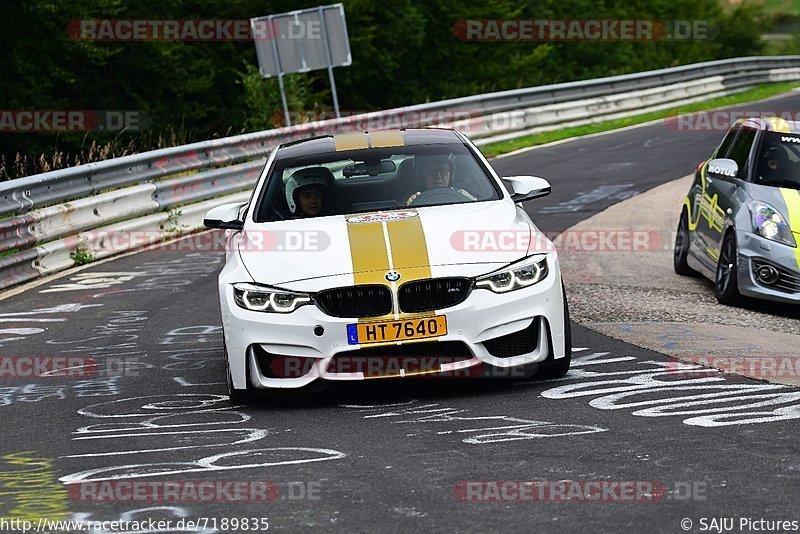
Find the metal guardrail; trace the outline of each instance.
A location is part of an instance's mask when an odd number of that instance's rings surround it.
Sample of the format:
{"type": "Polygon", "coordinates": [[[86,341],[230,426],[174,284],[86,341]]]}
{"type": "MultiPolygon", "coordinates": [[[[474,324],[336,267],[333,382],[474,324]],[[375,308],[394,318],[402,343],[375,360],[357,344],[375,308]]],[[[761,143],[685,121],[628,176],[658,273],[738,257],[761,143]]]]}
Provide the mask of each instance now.
{"type": "MultiPolygon", "coordinates": [[[[278,144],[308,136],[355,129],[365,125],[385,123],[389,116],[410,127],[440,125],[461,126],[479,144],[545,130],[632,115],[735,92],[765,81],[800,80],[800,55],[730,59],[609,77],[484,94],[304,124],[142,153],[0,183],[0,216],[8,216],[0,221],[0,252],[15,252],[0,258],[0,289],[73,265],[68,252],[79,242],[92,243],[92,237],[80,233],[88,230],[107,231],[128,227],[147,228],[154,232],[155,240],[175,235],[164,227],[168,219],[192,231],[201,225],[200,209],[225,201],[224,194],[236,199],[247,199],[240,192],[252,187],[263,165],[263,158],[278,144]],[[164,212],[182,205],[185,216],[164,212]]],[[[115,253],[96,242],[91,250],[97,258],[115,253]]]]}

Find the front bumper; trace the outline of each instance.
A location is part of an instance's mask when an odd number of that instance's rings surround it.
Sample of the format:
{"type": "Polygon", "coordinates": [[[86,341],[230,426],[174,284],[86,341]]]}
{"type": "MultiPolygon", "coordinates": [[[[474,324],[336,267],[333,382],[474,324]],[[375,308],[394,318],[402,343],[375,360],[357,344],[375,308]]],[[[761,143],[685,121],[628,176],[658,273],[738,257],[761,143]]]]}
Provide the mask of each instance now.
{"type": "Polygon", "coordinates": [[[736,231],[738,251],[737,269],[739,290],[742,295],[779,302],[796,304],[800,302],[800,283],[795,285],[794,278],[800,282],[800,267],[796,248],[772,241],[750,232],[736,231]],[[760,264],[769,264],[781,273],[781,280],[776,284],[772,285],[766,284],[759,280],[755,273],[755,266],[760,264]]]}
{"type": "MultiPolygon", "coordinates": [[[[290,314],[253,312],[237,307],[231,286],[222,275],[219,288],[226,347],[233,386],[242,390],[248,385],[257,388],[301,388],[317,380],[362,380],[368,377],[358,372],[329,372],[329,365],[336,355],[356,356],[364,345],[348,345],[346,325],[355,323],[358,319],[330,317],[313,305],[302,306],[290,314]],[[294,378],[275,378],[264,375],[258,363],[254,346],[269,354],[313,358],[313,365],[301,376],[294,378]],[[325,330],[322,335],[315,335],[314,328],[320,326],[325,330]]],[[[441,341],[461,342],[469,351],[468,358],[443,364],[439,372],[449,372],[481,365],[502,369],[516,368],[545,360],[552,350],[552,357],[557,359],[565,356],[565,328],[561,278],[557,255],[551,254],[548,258],[550,269],[546,278],[533,286],[503,294],[497,294],[485,289],[475,289],[463,303],[437,312],[447,317],[448,334],[434,339],[441,341]],[[537,341],[530,351],[512,356],[493,356],[485,342],[525,330],[535,322],[537,341]]],[[[400,344],[391,342],[380,346],[400,344]]],[[[405,342],[410,346],[417,342],[405,342]]]]}

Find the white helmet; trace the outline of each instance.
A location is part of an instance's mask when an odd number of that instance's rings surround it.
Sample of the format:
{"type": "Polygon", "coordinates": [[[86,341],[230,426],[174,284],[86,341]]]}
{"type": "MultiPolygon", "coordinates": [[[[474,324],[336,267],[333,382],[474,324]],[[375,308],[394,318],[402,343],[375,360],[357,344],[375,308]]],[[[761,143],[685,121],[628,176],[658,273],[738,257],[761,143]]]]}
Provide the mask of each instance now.
{"type": "Polygon", "coordinates": [[[295,191],[300,188],[312,185],[319,185],[323,187],[327,187],[327,182],[324,176],[316,169],[301,169],[292,174],[285,185],[285,196],[289,210],[292,215],[296,214],[297,207],[294,195],[295,191]]]}

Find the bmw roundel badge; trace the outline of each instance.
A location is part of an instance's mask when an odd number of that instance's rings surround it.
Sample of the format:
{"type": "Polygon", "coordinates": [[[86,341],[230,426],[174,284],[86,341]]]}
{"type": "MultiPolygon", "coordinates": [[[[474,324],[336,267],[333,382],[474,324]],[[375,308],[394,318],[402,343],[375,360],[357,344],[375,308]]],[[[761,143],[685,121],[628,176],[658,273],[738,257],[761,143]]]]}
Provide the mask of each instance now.
{"type": "Polygon", "coordinates": [[[394,271],[390,271],[385,275],[385,279],[390,282],[394,282],[398,281],[401,277],[401,276],[398,272],[394,271]]]}

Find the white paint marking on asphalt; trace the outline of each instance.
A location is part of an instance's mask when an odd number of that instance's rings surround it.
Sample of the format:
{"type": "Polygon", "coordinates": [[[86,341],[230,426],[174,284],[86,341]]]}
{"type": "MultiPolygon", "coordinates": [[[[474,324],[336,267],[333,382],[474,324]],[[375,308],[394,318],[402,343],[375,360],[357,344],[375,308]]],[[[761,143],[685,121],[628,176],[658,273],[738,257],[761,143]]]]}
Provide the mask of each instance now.
{"type": "Polygon", "coordinates": [[[393,405],[343,405],[342,407],[357,409],[363,413],[378,410],[377,413],[368,413],[362,417],[366,419],[399,418],[390,422],[394,424],[436,425],[440,427],[449,424],[459,427],[452,430],[432,430],[436,435],[459,434],[475,434],[463,439],[464,444],[481,445],[512,441],[567,436],[603,432],[609,429],[594,426],[556,423],[524,419],[505,415],[471,416],[462,415],[470,410],[442,407],[438,403],[415,405],[418,401],[411,400],[393,405]]]}
{"type": "MultiPolygon", "coordinates": [[[[173,506],[157,506],[126,511],[117,518],[108,519],[108,516],[99,516],[103,519],[97,519],[96,512],[81,512],[73,513],[70,518],[71,521],[81,523],[81,531],[90,534],[126,534],[117,530],[109,530],[103,527],[104,523],[110,527],[112,522],[137,521],[142,528],[134,532],[129,530],[127,534],[156,534],[163,533],[164,529],[149,529],[145,527],[152,521],[158,522],[161,518],[158,514],[163,513],[171,518],[185,518],[195,514],[184,508],[173,506]]],[[[195,528],[183,527],[178,530],[171,530],[171,532],[181,532],[189,534],[216,534],[218,530],[206,526],[200,527],[197,520],[191,523],[198,526],[195,528]]],[[[172,519],[173,525],[177,521],[172,519]]]]}
{"type": "Polygon", "coordinates": [[[150,477],[202,472],[206,473],[222,471],[260,468],[302,464],[334,460],[345,458],[346,454],[332,449],[297,447],[274,447],[269,448],[246,450],[231,452],[205,457],[195,461],[181,462],[133,464],[129,465],[92,469],[64,476],[58,479],[65,484],[73,484],[85,481],[94,481],[115,480],[150,477]],[[217,461],[243,456],[249,459],[275,452],[277,457],[285,457],[287,452],[308,454],[308,457],[237,465],[216,465],[217,461]],[[117,470],[123,471],[127,469],[138,469],[139,471],[115,475],[97,476],[113,472],[117,470]],[[152,469],[159,466],[163,466],[161,471],[152,469]],[[174,468],[181,465],[181,469],[174,468]]]}
{"type": "Polygon", "coordinates": [[[603,410],[633,410],[630,415],[648,417],[682,416],[684,424],[703,427],[715,427],[773,422],[800,418],[800,393],[788,386],[758,383],[733,383],[724,377],[705,374],[710,369],[696,364],[656,361],[639,361],[632,357],[597,359],[604,353],[596,353],[576,362],[567,378],[573,382],[548,389],[540,393],[544,398],[558,400],[593,397],[589,402],[589,406],[603,410]],[[636,360],[637,365],[648,367],[604,372],[581,369],[581,366],[636,360]]]}
{"type": "Polygon", "coordinates": [[[182,377],[172,377],[175,382],[177,382],[180,386],[185,387],[204,386],[208,386],[225,385],[227,382],[215,382],[197,383],[189,382],[186,378],[182,377]]]}
{"type": "Polygon", "coordinates": [[[46,289],[39,291],[40,294],[73,291],[105,289],[133,280],[137,276],[143,276],[145,273],[129,272],[89,272],[81,273],[68,279],[69,283],[56,284],[46,289]]]}
{"type": "MultiPolygon", "coordinates": [[[[72,440],[85,440],[153,437],[173,435],[177,436],[193,434],[198,438],[206,437],[210,434],[218,433],[233,434],[246,434],[245,438],[223,444],[227,446],[242,444],[260,440],[267,436],[268,432],[262,429],[251,429],[227,429],[175,431],[157,432],[141,432],[124,434],[118,433],[111,435],[107,434],[94,436],[77,437],[72,440]]],[[[201,446],[197,444],[184,446],[160,448],[127,450],[109,452],[66,455],[60,458],[73,458],[113,456],[192,449],[223,446],[220,442],[201,446]]]]}
{"type": "MultiPolygon", "coordinates": [[[[64,318],[35,318],[27,317],[23,319],[26,322],[38,322],[42,323],[47,322],[63,322],[67,320],[64,318]]],[[[0,322],[18,322],[22,319],[18,318],[12,318],[6,317],[4,318],[0,318],[0,322]]]]}
{"type": "MultiPolygon", "coordinates": [[[[91,458],[96,464],[104,458],[137,457],[162,452],[216,447],[227,451],[232,445],[253,444],[273,433],[267,429],[251,428],[237,426],[250,420],[251,415],[233,410],[226,395],[198,394],[171,394],[134,397],[91,405],[78,411],[79,415],[106,420],[105,423],[78,428],[72,440],[100,443],[99,451],[65,456],[62,458],[91,458]],[[115,450],[114,445],[121,442],[141,447],[135,449],[115,450]],[[141,442],[146,439],[157,446],[142,447],[141,442]],[[176,441],[191,444],[176,446],[176,441]],[[208,429],[212,425],[226,427],[208,429]]],[[[115,464],[97,467],[64,476],[60,480],[66,484],[79,482],[151,477],[175,474],[247,469],[333,460],[346,457],[341,451],[300,447],[266,447],[256,449],[233,451],[199,458],[195,456],[166,462],[115,464]],[[245,460],[251,462],[246,464],[237,463],[245,460]],[[266,461],[257,461],[266,455],[266,461]]]]}
{"type": "Polygon", "coordinates": [[[607,200],[617,201],[624,200],[638,193],[634,183],[606,185],[598,187],[587,193],[579,193],[577,197],[567,201],[561,202],[556,205],[550,206],[545,206],[537,211],[541,213],[552,213],[577,212],[587,208],[586,206],[600,201],[607,200]]]}
{"type": "Polygon", "coordinates": [[[580,356],[573,359],[571,365],[573,367],[592,365],[604,364],[624,361],[635,360],[635,357],[629,356],[624,356],[607,358],[603,358],[611,353],[608,352],[599,352],[580,356]]]}

